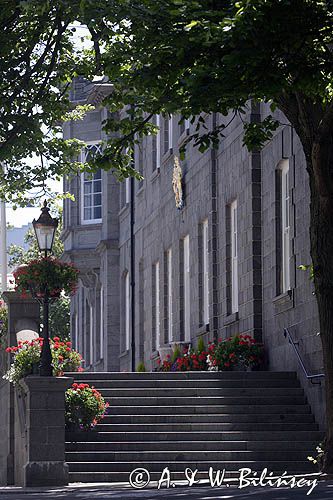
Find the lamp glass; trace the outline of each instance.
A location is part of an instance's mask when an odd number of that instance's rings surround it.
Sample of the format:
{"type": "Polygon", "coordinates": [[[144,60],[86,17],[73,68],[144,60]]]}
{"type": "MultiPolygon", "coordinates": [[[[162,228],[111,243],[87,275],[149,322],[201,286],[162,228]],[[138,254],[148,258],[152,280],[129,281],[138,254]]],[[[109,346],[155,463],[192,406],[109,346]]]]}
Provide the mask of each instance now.
{"type": "Polygon", "coordinates": [[[54,235],[55,235],[56,227],[57,226],[53,225],[48,226],[44,224],[38,224],[38,223],[34,225],[35,232],[38,243],[39,249],[42,251],[51,251],[53,243],[54,235]]]}

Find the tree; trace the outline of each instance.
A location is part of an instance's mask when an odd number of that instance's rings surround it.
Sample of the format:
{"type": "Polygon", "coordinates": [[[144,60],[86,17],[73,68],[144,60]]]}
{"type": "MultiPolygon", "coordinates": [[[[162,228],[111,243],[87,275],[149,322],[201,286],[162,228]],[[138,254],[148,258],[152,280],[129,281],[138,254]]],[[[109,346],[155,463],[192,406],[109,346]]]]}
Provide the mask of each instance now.
{"type": "MultiPolygon", "coordinates": [[[[109,168],[127,164],[122,152],[133,139],[134,134],[147,134],[153,128],[149,121],[153,113],[179,113],[186,118],[196,115],[197,131],[193,139],[202,150],[215,143],[223,133],[222,127],[212,132],[206,131],[201,112],[242,113],[249,100],[270,103],[273,112],[277,107],[281,109],[295,130],[303,146],[310,187],[310,237],[315,289],[318,307],[326,384],[327,432],[325,446],[324,472],[333,472],[333,86],[332,78],[333,62],[333,2],[329,0],[240,0],[234,1],[200,0],[143,0],[139,2],[123,1],[96,2],[95,29],[102,47],[101,64],[104,72],[114,84],[116,90],[105,102],[113,112],[128,107],[128,114],[119,122],[111,117],[105,127],[107,131],[116,131],[119,136],[109,141],[103,156],[95,161],[95,167],[109,168]]],[[[262,123],[249,124],[245,128],[245,142],[252,150],[270,139],[278,124],[272,115],[262,123]]]]}
{"type": "MultiPolygon", "coordinates": [[[[66,296],[61,296],[58,300],[51,302],[49,314],[49,325],[52,336],[57,336],[63,339],[68,339],[70,335],[70,298],[66,296]]],[[[41,257],[37,242],[33,228],[30,228],[25,235],[24,240],[29,246],[26,250],[21,246],[12,244],[9,248],[8,253],[10,257],[9,262],[10,267],[15,267],[27,263],[33,259],[37,259],[41,257]]],[[[62,210],[58,207],[53,205],[53,215],[59,218],[59,223],[56,232],[52,251],[55,257],[60,258],[63,253],[64,249],[63,245],[60,239],[60,234],[62,230],[62,210]]],[[[1,319],[1,308],[0,310],[0,321],[1,319]]],[[[0,339],[1,337],[1,327],[0,329],[0,339]]]]}
{"type": "Polygon", "coordinates": [[[82,143],[76,140],[66,141],[61,138],[61,121],[67,117],[80,117],[76,110],[72,115],[68,95],[72,79],[79,73],[90,75],[91,60],[89,53],[84,54],[75,41],[75,29],[71,23],[78,17],[78,2],[72,2],[50,0],[43,2],[36,0],[4,0],[0,8],[0,194],[2,198],[22,204],[28,196],[26,191],[34,190],[29,198],[37,197],[47,191],[46,180],[77,172],[79,164],[72,161],[78,153],[82,143]]]}

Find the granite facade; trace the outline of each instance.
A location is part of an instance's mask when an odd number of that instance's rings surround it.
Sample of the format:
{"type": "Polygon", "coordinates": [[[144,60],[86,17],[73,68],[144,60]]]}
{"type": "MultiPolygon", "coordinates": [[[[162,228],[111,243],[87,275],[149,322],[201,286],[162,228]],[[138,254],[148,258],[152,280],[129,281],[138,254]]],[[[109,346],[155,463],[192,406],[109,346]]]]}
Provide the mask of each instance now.
{"type": "MultiPolygon", "coordinates": [[[[166,152],[162,142],[160,166],[156,169],[155,144],[151,137],[145,138],[135,155],[137,166],[143,172],[144,180],[119,183],[110,172],[103,172],[103,209],[102,222],[98,224],[80,224],[80,177],[64,184],[76,197],[76,202],[65,202],[64,213],[65,226],[63,236],[66,257],[76,263],[82,272],[79,292],[72,302],[72,332],[74,341],[86,358],[86,369],[131,371],[141,360],[151,370],[156,352],[152,336],[156,330],[156,292],[153,277],[153,266],[159,261],[159,315],[160,347],[166,344],[168,327],[168,280],[165,261],[167,250],[172,250],[172,342],[184,341],[184,269],[182,241],[189,234],[190,328],[191,341],[194,345],[201,334],[207,340],[226,337],[238,332],[247,333],[264,342],[267,350],[267,367],[272,370],[297,370],[319,423],[323,423],[323,387],[313,385],[304,378],[291,346],[283,336],[283,329],[288,326],[299,347],[309,372],[322,372],[322,363],[317,310],[312,284],[307,273],[298,270],[299,264],[309,264],[309,188],[303,153],[299,140],[284,116],[277,111],[282,123],[272,139],[261,152],[249,153],[243,143],[243,121],[257,121],[266,116],[269,109],[249,104],[247,112],[242,118],[216,115],[206,117],[208,126],[223,122],[226,126],[219,148],[201,153],[190,145],[182,164],[184,208],[177,210],[172,185],[175,156],[179,156],[179,147],[187,135],[178,124],[179,117],[173,117],[172,139],[166,152]],[[290,236],[291,254],[290,262],[291,290],[281,295],[277,281],[279,274],[278,232],[279,215],[275,175],[282,159],[289,159],[290,236]],[[230,313],[230,204],[237,199],[238,251],[238,312],[230,313]],[[209,292],[209,324],[202,324],[201,234],[199,225],[208,218],[209,292]],[[135,334],[126,343],[126,332],[124,276],[134,270],[130,279],[130,335],[135,334]],[[101,315],[101,289],[104,307],[101,315]],[[87,306],[92,310],[88,319],[87,306]],[[89,347],[95,352],[90,356],[89,347]]],[[[65,125],[65,137],[76,137],[89,141],[102,139],[101,122],[107,111],[97,106],[82,122],[65,125]]],[[[89,102],[90,86],[80,98],[89,102]]],[[[165,134],[162,123],[161,138],[165,134]]]]}

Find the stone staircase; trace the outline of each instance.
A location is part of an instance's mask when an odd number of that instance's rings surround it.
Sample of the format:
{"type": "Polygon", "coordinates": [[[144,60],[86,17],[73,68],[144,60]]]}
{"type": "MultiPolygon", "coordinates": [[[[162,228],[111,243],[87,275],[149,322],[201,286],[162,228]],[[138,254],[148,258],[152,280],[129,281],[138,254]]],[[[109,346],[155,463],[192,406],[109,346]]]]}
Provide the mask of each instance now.
{"type": "Polygon", "coordinates": [[[216,471],[226,469],[226,475],[232,477],[239,468],[247,467],[260,473],[265,468],[276,473],[302,473],[317,472],[306,456],[315,454],[315,448],[322,438],[295,373],[291,372],[254,372],[94,373],[86,372],[69,374],[74,377],[76,382],[84,382],[95,386],[110,404],[108,415],[92,432],[66,433],[66,459],[69,466],[70,482],[127,482],[131,471],[137,468],[145,468],[150,472],[151,480],[159,479],[164,467],[168,467],[174,480],[185,479],[184,472],[186,468],[197,469],[202,473],[196,477],[208,478],[208,471],[211,466],[216,471]]]}

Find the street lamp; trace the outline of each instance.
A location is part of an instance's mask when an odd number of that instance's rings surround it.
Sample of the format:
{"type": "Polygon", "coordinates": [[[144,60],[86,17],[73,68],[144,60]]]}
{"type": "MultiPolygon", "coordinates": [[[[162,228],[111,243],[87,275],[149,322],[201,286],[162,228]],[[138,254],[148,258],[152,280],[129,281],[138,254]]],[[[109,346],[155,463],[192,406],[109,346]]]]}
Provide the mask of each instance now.
{"type": "MultiPolygon", "coordinates": [[[[44,204],[41,210],[41,214],[37,221],[34,219],[32,223],[38,244],[39,250],[44,253],[45,258],[47,257],[47,253],[51,252],[55,234],[58,224],[58,220],[50,216],[46,200],[45,199],[44,204]]],[[[43,341],[40,364],[40,376],[52,376],[53,372],[52,367],[52,357],[49,339],[49,291],[46,284],[44,292],[43,307],[43,341]]]]}

